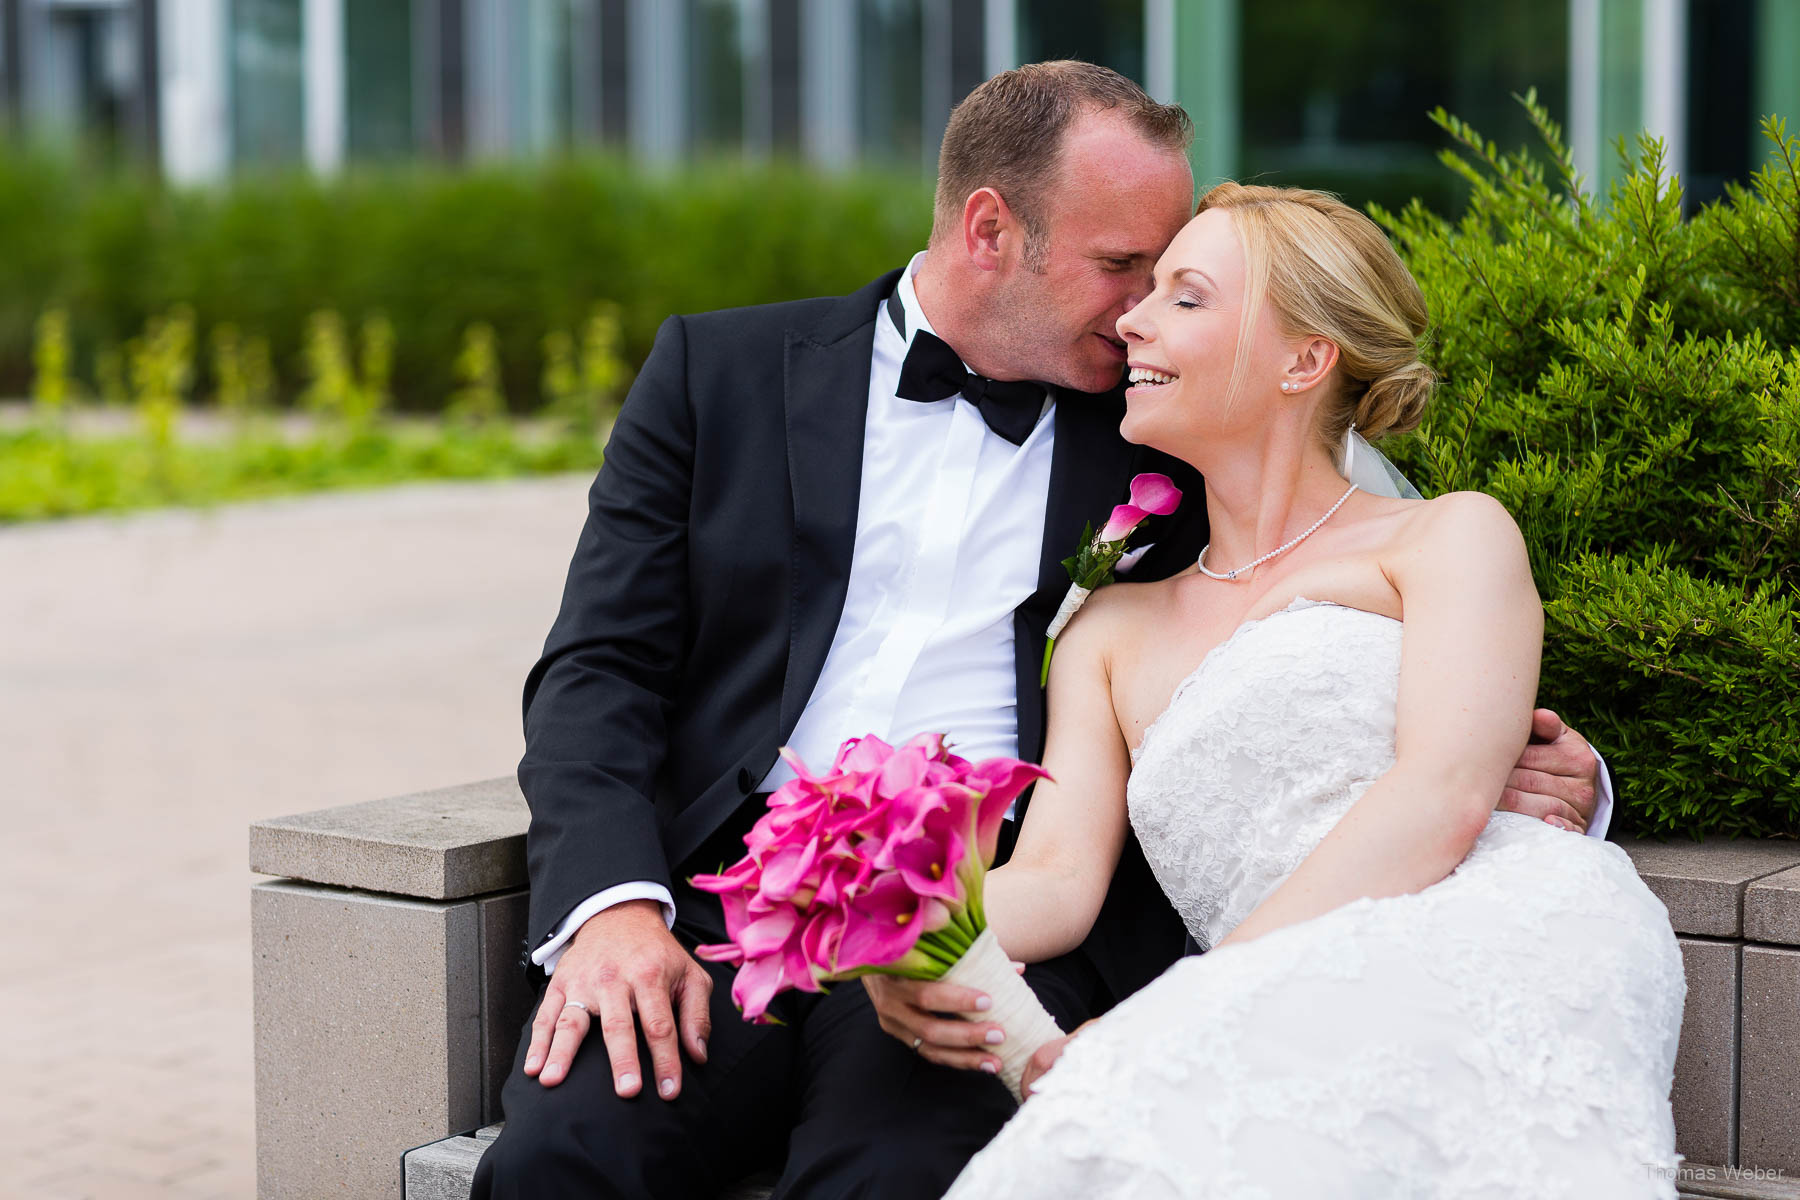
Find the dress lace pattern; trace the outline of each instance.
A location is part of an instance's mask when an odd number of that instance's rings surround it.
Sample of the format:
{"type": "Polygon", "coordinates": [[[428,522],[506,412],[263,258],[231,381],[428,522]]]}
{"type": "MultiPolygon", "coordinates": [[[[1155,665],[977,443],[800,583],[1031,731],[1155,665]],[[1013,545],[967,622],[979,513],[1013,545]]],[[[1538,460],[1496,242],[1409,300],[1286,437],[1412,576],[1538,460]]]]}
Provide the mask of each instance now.
{"type": "MultiPolygon", "coordinates": [[[[957,1200],[1015,1197],[1456,1198],[1676,1196],[1674,1131],[1668,1098],[1685,994],[1683,964],[1665,911],[1618,847],[1510,813],[1496,813],[1463,863],[1448,878],[1414,895],[1356,901],[1317,918],[1179,963],[1076,1039],[1033,1097],[951,1190],[957,1200]]],[[[1213,946],[1284,880],[1393,761],[1402,624],[1386,616],[1304,599],[1267,618],[1242,626],[1187,678],[1142,740],[1127,793],[1131,820],[1160,883],[1201,945],[1213,946]]]]}

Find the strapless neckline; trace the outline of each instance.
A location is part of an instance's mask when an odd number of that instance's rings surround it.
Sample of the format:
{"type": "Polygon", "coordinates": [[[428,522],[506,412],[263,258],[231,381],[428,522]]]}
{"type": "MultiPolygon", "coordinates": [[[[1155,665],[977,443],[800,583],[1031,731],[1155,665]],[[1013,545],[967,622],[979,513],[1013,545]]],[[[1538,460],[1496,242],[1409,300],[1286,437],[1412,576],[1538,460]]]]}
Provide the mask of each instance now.
{"type": "Polygon", "coordinates": [[[1146,728],[1137,746],[1130,750],[1131,761],[1135,764],[1148,746],[1151,738],[1190,687],[1224,651],[1238,643],[1249,633],[1283,616],[1319,608],[1331,608],[1402,626],[1403,622],[1398,618],[1329,600],[1316,600],[1303,596],[1297,596],[1284,607],[1241,624],[1223,640],[1206,652],[1196,667],[1178,682],[1163,710],[1146,728]]]}

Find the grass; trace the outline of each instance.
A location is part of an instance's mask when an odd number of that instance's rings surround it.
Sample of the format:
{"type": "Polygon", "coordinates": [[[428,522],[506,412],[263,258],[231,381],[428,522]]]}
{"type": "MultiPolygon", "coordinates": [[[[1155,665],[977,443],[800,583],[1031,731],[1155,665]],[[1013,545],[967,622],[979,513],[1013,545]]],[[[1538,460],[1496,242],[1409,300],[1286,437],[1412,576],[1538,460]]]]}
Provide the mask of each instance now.
{"type": "Polygon", "coordinates": [[[0,523],[167,506],[200,506],[316,491],[368,488],[419,480],[485,479],[596,469],[602,458],[601,438],[496,422],[472,429],[448,424],[378,425],[361,432],[327,428],[296,439],[269,428],[245,427],[222,439],[160,442],[143,433],[77,437],[41,426],[0,432],[0,523]]]}

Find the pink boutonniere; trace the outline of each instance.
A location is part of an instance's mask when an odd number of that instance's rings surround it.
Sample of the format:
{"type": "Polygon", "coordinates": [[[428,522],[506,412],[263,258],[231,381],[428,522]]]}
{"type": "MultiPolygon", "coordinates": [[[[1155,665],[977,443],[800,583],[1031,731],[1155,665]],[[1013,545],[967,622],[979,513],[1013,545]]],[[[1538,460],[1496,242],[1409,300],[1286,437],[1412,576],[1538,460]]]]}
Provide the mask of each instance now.
{"type": "Polygon", "coordinates": [[[1150,515],[1170,515],[1178,507],[1182,494],[1168,477],[1156,472],[1137,475],[1131,482],[1129,502],[1115,507],[1105,526],[1096,536],[1090,524],[1084,531],[1079,552],[1062,562],[1073,582],[1049,627],[1040,678],[1040,686],[1046,685],[1055,639],[1094,590],[1111,582],[1120,559],[1125,555],[1129,538],[1150,515]]]}

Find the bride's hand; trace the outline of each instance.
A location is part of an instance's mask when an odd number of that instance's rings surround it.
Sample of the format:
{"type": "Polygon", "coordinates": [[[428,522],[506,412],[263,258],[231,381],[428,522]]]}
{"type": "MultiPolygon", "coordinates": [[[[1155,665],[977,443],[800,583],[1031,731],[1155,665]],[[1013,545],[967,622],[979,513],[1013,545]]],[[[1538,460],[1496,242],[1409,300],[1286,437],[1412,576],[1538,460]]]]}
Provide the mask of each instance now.
{"type": "Polygon", "coordinates": [[[984,1048],[1004,1041],[1005,1033],[1001,1025],[973,1020],[991,1005],[991,998],[974,989],[936,981],[922,981],[873,974],[862,979],[881,1028],[930,1062],[951,1067],[999,1073],[1000,1060],[984,1048]]]}
{"type": "Polygon", "coordinates": [[[1095,1021],[1089,1020],[1081,1025],[1072,1033],[1044,1044],[1029,1059],[1021,1078],[1021,1090],[1023,1097],[1027,1099],[1033,1094],[1035,1082],[1050,1070],[1059,1059],[1071,1041],[1095,1021]]]}

